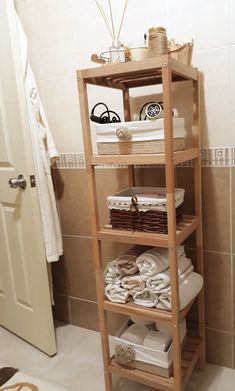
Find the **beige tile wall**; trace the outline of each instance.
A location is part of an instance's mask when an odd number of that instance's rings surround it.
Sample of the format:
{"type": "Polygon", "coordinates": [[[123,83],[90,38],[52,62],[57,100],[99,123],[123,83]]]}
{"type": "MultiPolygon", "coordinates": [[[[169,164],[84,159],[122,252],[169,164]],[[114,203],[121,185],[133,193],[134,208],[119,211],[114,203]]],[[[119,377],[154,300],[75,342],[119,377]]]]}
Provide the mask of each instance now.
{"type": "MultiPolygon", "coordinates": [[[[60,153],[83,153],[83,145],[76,87],[75,72],[77,68],[91,67],[90,54],[94,52],[100,53],[108,48],[110,41],[93,1],[61,0],[14,0],[28,37],[30,61],[36,76],[41,95],[55,140],[60,153]]],[[[218,147],[234,145],[235,112],[233,106],[235,91],[234,67],[235,63],[235,8],[233,0],[204,1],[200,0],[161,0],[157,5],[155,0],[142,1],[136,0],[134,5],[130,4],[124,25],[122,39],[127,40],[141,39],[149,27],[158,23],[167,27],[169,37],[175,37],[180,41],[195,39],[194,65],[199,67],[203,74],[202,103],[203,147],[218,147]]],[[[234,286],[235,274],[235,167],[229,167],[204,167],[202,172],[203,186],[204,242],[205,251],[206,295],[207,357],[210,362],[235,367],[235,290],[234,286]]],[[[64,258],[53,266],[56,305],[54,310],[56,319],[93,329],[98,329],[97,306],[91,248],[91,233],[88,209],[86,175],[84,169],[59,169],[54,172],[64,243],[64,258]]],[[[106,195],[125,186],[127,182],[127,174],[125,169],[97,169],[97,182],[99,193],[99,216],[102,223],[107,221],[108,217],[105,202],[106,195]]],[[[185,213],[192,212],[194,199],[192,168],[178,168],[176,181],[178,185],[186,188],[185,213]]],[[[137,169],[137,182],[147,186],[164,184],[164,174],[161,169],[149,168],[137,169]]],[[[183,99],[177,88],[173,91],[175,104],[181,114],[186,116],[186,127],[191,121],[184,104],[189,100],[190,94],[187,84],[183,88],[183,99]]],[[[103,243],[104,263],[118,255],[124,250],[123,246],[103,243]]],[[[93,88],[90,92],[92,105],[98,101],[107,99],[106,91],[93,88]]],[[[122,114],[120,106],[120,94],[114,92],[109,98],[109,105],[122,114]]],[[[110,331],[113,334],[124,317],[111,315],[109,319],[110,331]]],[[[150,91],[145,89],[133,92],[133,103],[145,100],[150,91]],[[144,96],[139,100],[138,95],[144,96]]],[[[193,235],[186,241],[190,252],[196,246],[193,235]]],[[[121,12],[118,2],[114,2],[115,14],[118,18],[121,12]]]]}

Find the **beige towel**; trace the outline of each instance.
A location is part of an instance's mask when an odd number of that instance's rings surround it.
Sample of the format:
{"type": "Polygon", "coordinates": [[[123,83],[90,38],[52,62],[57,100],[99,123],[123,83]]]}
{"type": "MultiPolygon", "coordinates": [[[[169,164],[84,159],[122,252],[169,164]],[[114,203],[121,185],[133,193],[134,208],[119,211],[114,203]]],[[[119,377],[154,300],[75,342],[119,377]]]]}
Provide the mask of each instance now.
{"type": "Polygon", "coordinates": [[[116,261],[123,275],[132,275],[138,272],[138,268],[136,264],[136,262],[137,256],[135,255],[124,254],[124,255],[119,257],[116,261]]]}
{"type": "Polygon", "coordinates": [[[158,301],[158,295],[156,295],[153,293],[147,288],[146,288],[139,292],[136,292],[133,296],[134,303],[141,306],[148,307],[154,307],[157,305],[158,301]]]}
{"type": "MultiPolygon", "coordinates": [[[[159,294],[163,293],[163,291],[165,288],[170,286],[170,270],[169,268],[164,271],[155,275],[150,277],[146,282],[146,286],[153,292],[159,294]]],[[[185,257],[186,256],[181,256],[178,260],[178,272],[179,278],[191,265],[191,260],[185,257]]]]}
{"type": "Polygon", "coordinates": [[[126,276],[121,279],[121,285],[122,287],[130,292],[130,294],[134,294],[135,292],[142,291],[145,287],[145,283],[138,274],[136,274],[134,275],[126,276]]]}
{"type": "MultiPolygon", "coordinates": [[[[203,280],[202,276],[194,272],[191,272],[179,285],[179,293],[180,311],[184,308],[195,298],[202,288],[203,284],[203,280]]],[[[171,308],[171,291],[169,291],[169,292],[161,294],[159,297],[159,301],[157,304],[157,308],[162,309],[170,310],[171,308]]]]}
{"type": "Polygon", "coordinates": [[[117,285],[110,284],[105,287],[105,295],[111,302],[122,303],[126,303],[128,299],[129,295],[129,292],[121,287],[120,285],[116,284],[117,285]]]}
{"type": "Polygon", "coordinates": [[[139,344],[137,345],[142,345],[145,337],[149,331],[147,327],[143,325],[133,324],[121,335],[121,339],[123,339],[132,343],[139,344]]]}
{"type": "Polygon", "coordinates": [[[150,330],[145,337],[143,342],[143,346],[153,349],[157,351],[161,351],[163,352],[167,351],[168,348],[172,340],[171,336],[167,334],[156,331],[150,330]]]}
{"type": "MultiPolygon", "coordinates": [[[[167,249],[155,247],[146,251],[137,258],[136,263],[140,272],[142,279],[146,281],[149,278],[165,270],[169,267],[169,253],[168,249],[167,249]]],[[[184,250],[184,246],[178,246],[177,251],[177,256],[179,257],[185,254],[184,250]]]]}

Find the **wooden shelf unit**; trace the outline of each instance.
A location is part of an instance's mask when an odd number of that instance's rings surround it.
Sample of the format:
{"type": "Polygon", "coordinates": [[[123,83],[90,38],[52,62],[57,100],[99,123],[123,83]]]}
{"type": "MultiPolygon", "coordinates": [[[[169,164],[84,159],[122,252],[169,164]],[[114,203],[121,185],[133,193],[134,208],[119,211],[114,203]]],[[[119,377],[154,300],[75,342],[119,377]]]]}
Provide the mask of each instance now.
{"type": "Polygon", "coordinates": [[[77,75],[84,144],[86,167],[88,182],[88,195],[90,203],[90,213],[92,224],[92,242],[99,314],[99,320],[102,343],[105,383],[106,391],[112,391],[112,373],[162,390],[169,390],[182,391],[197,363],[202,370],[205,366],[205,327],[204,304],[204,289],[202,289],[197,298],[184,309],[179,312],[179,291],[177,257],[176,248],[195,230],[196,242],[196,271],[203,276],[202,216],[201,201],[200,123],[199,81],[200,75],[197,69],[183,64],[166,55],[161,57],[140,61],[107,65],[78,71],[77,75]],[[121,155],[94,155],[92,148],[87,90],[87,84],[118,89],[122,90],[125,121],[131,121],[130,110],[129,88],[158,84],[162,84],[163,91],[165,144],[165,154],[121,155]],[[97,198],[95,180],[95,165],[118,164],[128,165],[130,187],[135,185],[135,165],[143,164],[154,165],[164,165],[166,176],[167,208],[168,220],[168,234],[161,234],[115,230],[109,227],[100,228],[99,224],[97,198]],[[101,243],[102,240],[164,247],[169,249],[169,259],[171,280],[172,302],[172,312],[145,308],[132,303],[118,304],[110,302],[105,299],[104,290],[101,243]],[[159,319],[171,323],[173,331],[173,360],[174,376],[169,379],[132,368],[120,366],[110,357],[107,320],[107,311],[128,315],[133,314],[154,320],[159,319]],[[181,151],[173,152],[172,94],[172,83],[191,79],[193,87],[193,147],[181,151]],[[193,159],[195,198],[195,216],[184,216],[178,223],[176,222],[174,192],[175,187],[174,176],[174,168],[176,164],[182,163],[193,159]],[[187,341],[181,353],[179,322],[186,316],[196,299],[198,302],[198,338],[187,337],[187,341]]]}

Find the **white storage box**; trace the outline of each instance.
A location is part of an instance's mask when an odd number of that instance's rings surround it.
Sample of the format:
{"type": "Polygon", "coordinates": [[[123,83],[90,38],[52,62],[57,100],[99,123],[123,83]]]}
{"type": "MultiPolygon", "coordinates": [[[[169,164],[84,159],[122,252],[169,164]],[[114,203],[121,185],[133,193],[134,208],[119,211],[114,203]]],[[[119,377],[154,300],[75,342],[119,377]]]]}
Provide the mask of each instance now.
{"type": "MultiPolygon", "coordinates": [[[[126,122],[120,122],[104,124],[96,124],[97,148],[99,154],[120,154],[163,153],[164,151],[164,119],[162,118],[155,120],[136,121],[126,122]]],[[[185,123],[183,118],[177,118],[173,118],[173,145],[174,151],[184,149],[185,147],[185,123]]]]}
{"type": "MultiPolygon", "coordinates": [[[[115,360],[119,365],[132,366],[130,367],[141,369],[148,372],[160,375],[166,377],[170,377],[172,374],[173,350],[173,346],[172,342],[166,352],[161,351],[157,351],[153,349],[127,341],[121,338],[121,337],[124,332],[133,322],[129,319],[121,328],[118,332],[114,338],[115,344],[115,352],[117,347],[121,347],[123,351],[126,348],[131,348],[134,353],[134,357],[133,361],[121,364],[119,358],[115,353],[115,360]]],[[[186,326],[186,320],[184,319],[180,324],[181,345],[183,345],[187,333],[186,326]]]]}
{"type": "MultiPolygon", "coordinates": [[[[151,187],[130,187],[119,192],[114,195],[108,196],[107,199],[108,207],[110,211],[110,216],[112,227],[116,229],[123,229],[136,230],[150,232],[167,233],[167,207],[166,190],[165,188],[151,187]]],[[[182,213],[185,189],[175,188],[175,199],[176,217],[180,217],[182,213]]]]}

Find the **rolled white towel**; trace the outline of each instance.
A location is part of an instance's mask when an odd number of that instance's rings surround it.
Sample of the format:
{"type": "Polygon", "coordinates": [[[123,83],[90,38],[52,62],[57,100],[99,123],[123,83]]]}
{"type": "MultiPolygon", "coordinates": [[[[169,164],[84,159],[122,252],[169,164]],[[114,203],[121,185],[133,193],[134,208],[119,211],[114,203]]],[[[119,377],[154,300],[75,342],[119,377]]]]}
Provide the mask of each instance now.
{"type": "Polygon", "coordinates": [[[121,287],[119,284],[113,285],[114,284],[110,284],[105,287],[105,295],[111,302],[122,303],[126,303],[128,299],[129,295],[129,292],[121,287]]]}
{"type": "MultiPolygon", "coordinates": [[[[148,278],[146,282],[146,286],[153,292],[158,294],[163,293],[162,290],[163,290],[170,285],[170,270],[168,267],[168,269],[162,272],[148,278]]],[[[186,258],[185,256],[181,256],[178,260],[178,271],[179,279],[183,273],[192,265],[191,263],[191,259],[186,258]]]]}
{"type": "Polygon", "coordinates": [[[130,318],[132,321],[133,322],[140,325],[144,325],[149,326],[154,324],[154,321],[137,316],[133,315],[130,318]]]}
{"type": "Polygon", "coordinates": [[[163,333],[156,331],[151,331],[153,330],[149,331],[145,337],[143,342],[143,346],[153,349],[157,351],[161,351],[163,352],[167,351],[168,348],[172,340],[172,339],[171,335],[164,333],[163,333]]]}
{"type": "MultiPolygon", "coordinates": [[[[202,289],[203,283],[203,277],[195,272],[191,272],[179,285],[179,302],[180,310],[181,310],[187,306],[196,296],[200,291],[202,289]]],[[[159,296],[159,302],[158,302],[156,307],[159,309],[171,310],[171,289],[169,292],[163,293],[159,296]]]]}
{"type": "Polygon", "coordinates": [[[145,287],[145,283],[137,273],[136,275],[132,275],[123,277],[121,280],[121,286],[125,289],[129,291],[132,296],[135,292],[142,291],[145,287]]]}
{"type": "Polygon", "coordinates": [[[120,282],[121,278],[123,275],[116,260],[113,261],[109,262],[108,263],[104,271],[104,280],[106,283],[107,284],[116,284],[120,282]]]}
{"type": "Polygon", "coordinates": [[[149,331],[147,327],[143,325],[133,324],[121,335],[121,338],[132,343],[138,344],[139,345],[143,345],[143,342],[146,335],[149,331]]]}
{"type": "MultiPolygon", "coordinates": [[[[137,257],[136,264],[140,272],[142,279],[146,281],[146,280],[152,276],[157,274],[165,270],[169,267],[169,253],[168,249],[167,249],[155,247],[144,252],[144,253],[137,257]]],[[[179,257],[185,254],[184,250],[184,246],[178,246],[177,249],[177,256],[179,257]]]]}
{"type": "Polygon", "coordinates": [[[158,295],[157,295],[153,293],[147,288],[146,288],[139,292],[136,292],[133,296],[134,303],[145,307],[154,307],[157,305],[158,301],[158,295]]]}

